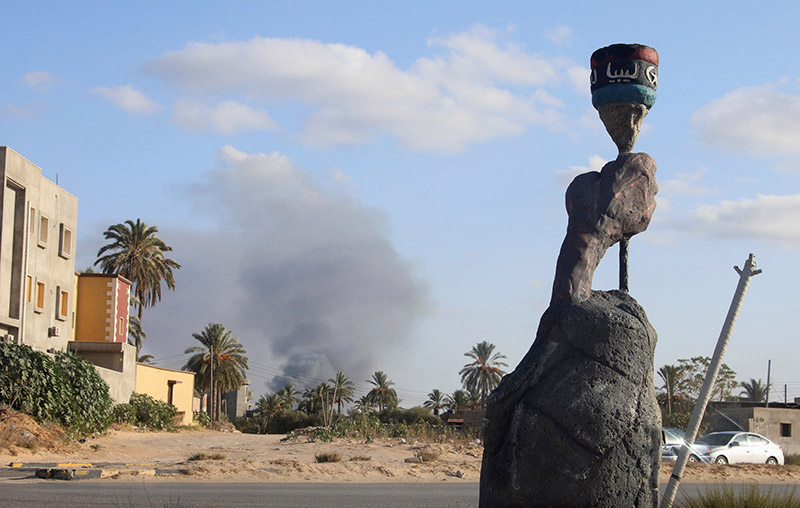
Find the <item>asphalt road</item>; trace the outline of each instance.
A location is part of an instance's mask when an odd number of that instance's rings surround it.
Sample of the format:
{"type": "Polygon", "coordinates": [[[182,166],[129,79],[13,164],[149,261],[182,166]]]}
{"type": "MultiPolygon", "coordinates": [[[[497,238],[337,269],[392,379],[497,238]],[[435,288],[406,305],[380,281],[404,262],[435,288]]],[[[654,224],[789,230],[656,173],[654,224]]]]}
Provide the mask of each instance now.
{"type": "MultiPolygon", "coordinates": [[[[86,481],[29,480],[0,481],[0,508],[54,507],[65,508],[101,507],[132,508],[279,507],[284,508],[319,507],[378,508],[457,508],[478,507],[478,482],[456,483],[415,484],[411,483],[391,484],[270,484],[201,483],[86,481]]],[[[706,484],[682,484],[677,501],[684,495],[691,497],[711,486],[706,484]]],[[[788,493],[798,486],[793,484],[762,485],[762,488],[778,493],[788,493]]],[[[729,485],[741,489],[743,485],[729,485]]],[[[666,484],[661,484],[662,493],[666,484]]]]}

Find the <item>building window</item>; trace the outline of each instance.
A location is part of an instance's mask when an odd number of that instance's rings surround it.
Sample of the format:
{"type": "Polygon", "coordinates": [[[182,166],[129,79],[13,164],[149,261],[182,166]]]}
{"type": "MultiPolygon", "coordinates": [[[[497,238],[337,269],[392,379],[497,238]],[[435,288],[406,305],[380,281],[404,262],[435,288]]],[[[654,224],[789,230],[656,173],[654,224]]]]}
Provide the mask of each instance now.
{"type": "Polygon", "coordinates": [[[118,334],[123,335],[127,334],[126,333],[125,326],[125,321],[126,321],[124,317],[120,317],[119,319],[118,328],[118,334]]]}
{"type": "Polygon", "coordinates": [[[48,242],[49,228],[49,218],[42,214],[40,214],[39,226],[38,245],[41,247],[46,247],[48,242]]]}
{"type": "Polygon", "coordinates": [[[780,436],[783,437],[792,437],[792,424],[790,423],[781,423],[780,426],[780,436]]]}
{"type": "Polygon", "coordinates": [[[28,222],[29,234],[34,236],[36,232],[36,209],[31,205],[28,222]]]}
{"type": "Polygon", "coordinates": [[[58,287],[56,293],[56,318],[60,320],[65,321],[69,316],[69,293],[61,289],[61,287],[58,287]]]}
{"type": "Polygon", "coordinates": [[[40,313],[44,311],[45,303],[45,296],[46,290],[45,283],[37,280],[36,283],[36,288],[34,306],[34,310],[40,313]]]}
{"type": "Polygon", "coordinates": [[[71,257],[72,251],[72,231],[68,228],[62,223],[60,225],[59,248],[59,255],[67,259],[71,257]]]}
{"type": "Polygon", "coordinates": [[[26,275],[25,296],[25,301],[27,305],[33,302],[33,277],[30,275],[26,275]]]}

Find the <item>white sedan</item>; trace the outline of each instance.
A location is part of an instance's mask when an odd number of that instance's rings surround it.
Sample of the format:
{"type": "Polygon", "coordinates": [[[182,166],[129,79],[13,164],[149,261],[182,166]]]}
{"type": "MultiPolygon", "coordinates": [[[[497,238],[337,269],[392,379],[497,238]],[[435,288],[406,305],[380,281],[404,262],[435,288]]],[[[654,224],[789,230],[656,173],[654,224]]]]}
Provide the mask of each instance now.
{"type": "Polygon", "coordinates": [[[730,431],[728,432],[718,432],[709,434],[696,441],[695,445],[698,450],[702,450],[704,461],[718,464],[747,463],[764,463],[774,465],[784,465],[784,455],[781,447],[763,436],[754,433],[730,431]]]}

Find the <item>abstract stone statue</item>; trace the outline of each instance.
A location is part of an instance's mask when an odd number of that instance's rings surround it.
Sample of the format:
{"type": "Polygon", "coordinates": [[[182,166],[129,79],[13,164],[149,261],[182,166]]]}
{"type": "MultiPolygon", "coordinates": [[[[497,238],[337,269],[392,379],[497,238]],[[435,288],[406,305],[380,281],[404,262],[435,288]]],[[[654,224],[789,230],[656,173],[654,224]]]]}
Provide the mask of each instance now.
{"type": "Polygon", "coordinates": [[[597,50],[591,57],[592,102],[619,150],[618,157],[598,171],[577,176],[565,192],[569,226],[558,257],[550,306],[543,315],[533,345],[514,372],[505,377],[487,401],[487,415],[484,424],[485,445],[480,488],[480,507],[657,507],[660,454],[660,416],[653,385],[653,357],[657,337],[642,308],[627,293],[627,240],[646,229],[655,210],[656,164],[647,153],[631,153],[644,118],[656,99],[658,56],[654,49],[636,44],[617,44],[597,50]],[[606,251],[617,242],[621,243],[620,291],[592,291],[592,275],[606,251]]]}

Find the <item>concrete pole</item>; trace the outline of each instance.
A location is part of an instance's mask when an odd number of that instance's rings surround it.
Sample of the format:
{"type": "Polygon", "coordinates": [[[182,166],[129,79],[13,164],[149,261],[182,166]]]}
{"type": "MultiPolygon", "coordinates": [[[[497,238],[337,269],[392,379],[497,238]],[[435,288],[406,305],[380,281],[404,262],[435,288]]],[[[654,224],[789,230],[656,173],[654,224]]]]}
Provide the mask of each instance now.
{"type": "Polygon", "coordinates": [[[660,505],[661,508],[671,508],[697,433],[714,385],[722,363],[722,359],[726,349],[745,294],[752,276],[759,274],[762,270],[757,270],[752,252],[741,271],[736,265],[734,268],[740,276],[739,282],[722,329],[702,387],[694,408],[685,436],[684,444],[681,448],[663,498],[660,505]]]}

